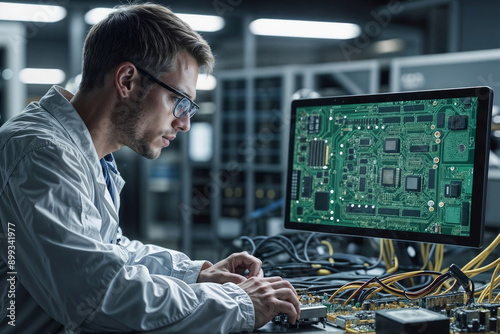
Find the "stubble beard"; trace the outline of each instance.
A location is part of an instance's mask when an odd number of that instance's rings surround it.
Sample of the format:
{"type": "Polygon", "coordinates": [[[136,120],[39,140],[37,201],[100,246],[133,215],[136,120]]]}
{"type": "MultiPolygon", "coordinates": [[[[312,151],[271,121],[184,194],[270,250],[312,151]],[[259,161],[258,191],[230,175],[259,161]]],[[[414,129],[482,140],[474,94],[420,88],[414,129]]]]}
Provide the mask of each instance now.
{"type": "Polygon", "coordinates": [[[135,102],[127,104],[122,102],[117,102],[112,115],[113,135],[120,143],[130,148],[140,155],[148,159],[156,159],[160,154],[160,149],[156,152],[152,149],[150,144],[153,140],[153,134],[142,131],[148,128],[147,119],[145,116],[144,102],[144,98],[138,98],[135,102]]]}

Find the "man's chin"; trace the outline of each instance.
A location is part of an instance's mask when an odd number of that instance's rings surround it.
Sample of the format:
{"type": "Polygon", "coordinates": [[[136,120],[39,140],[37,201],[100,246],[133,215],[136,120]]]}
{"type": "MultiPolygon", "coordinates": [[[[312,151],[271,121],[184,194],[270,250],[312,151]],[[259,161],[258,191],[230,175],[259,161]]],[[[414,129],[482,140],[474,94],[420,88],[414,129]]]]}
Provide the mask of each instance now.
{"type": "Polygon", "coordinates": [[[143,146],[135,147],[129,147],[133,150],[138,154],[148,159],[152,160],[156,159],[160,156],[161,152],[161,148],[155,149],[147,145],[141,145],[143,146]]]}

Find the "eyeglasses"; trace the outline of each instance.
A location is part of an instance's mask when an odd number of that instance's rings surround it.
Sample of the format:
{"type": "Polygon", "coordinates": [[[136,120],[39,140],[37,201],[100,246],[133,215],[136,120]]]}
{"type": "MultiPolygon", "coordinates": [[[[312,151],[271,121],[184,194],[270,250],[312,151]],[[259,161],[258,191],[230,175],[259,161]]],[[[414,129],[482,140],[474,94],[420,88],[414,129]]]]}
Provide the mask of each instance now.
{"type": "Polygon", "coordinates": [[[151,80],[162,87],[172,92],[177,95],[183,98],[176,98],[176,103],[173,114],[175,117],[180,119],[186,116],[188,113],[190,118],[198,111],[200,107],[185,94],[159,80],[155,77],[146,71],[136,66],[137,70],[147,76],[151,80]]]}

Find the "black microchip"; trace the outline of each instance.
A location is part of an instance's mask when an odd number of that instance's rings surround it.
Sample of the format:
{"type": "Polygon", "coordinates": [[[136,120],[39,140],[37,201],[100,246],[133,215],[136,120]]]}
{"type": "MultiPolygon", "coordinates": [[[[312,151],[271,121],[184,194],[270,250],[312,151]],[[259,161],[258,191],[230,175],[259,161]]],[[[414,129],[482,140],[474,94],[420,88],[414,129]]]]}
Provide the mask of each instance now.
{"type": "Polygon", "coordinates": [[[468,126],[468,116],[466,115],[453,115],[455,116],[450,116],[448,119],[448,128],[451,130],[466,130],[468,126]]]}
{"type": "Polygon", "coordinates": [[[429,169],[428,186],[429,189],[434,189],[435,183],[435,175],[436,171],[433,169],[429,169]]]}
{"type": "Polygon", "coordinates": [[[411,145],[410,148],[410,152],[418,153],[429,152],[429,146],[427,145],[411,145]]]}
{"type": "Polygon", "coordinates": [[[343,174],[343,180],[347,180],[348,176],[347,174],[343,174]]]}
{"type": "Polygon", "coordinates": [[[370,144],[370,139],[368,138],[361,138],[360,141],[360,145],[363,146],[369,146],[370,144]]]}
{"type": "Polygon", "coordinates": [[[324,184],[327,184],[328,182],[328,178],[324,178],[323,181],[324,184]]]}
{"type": "Polygon", "coordinates": [[[403,122],[405,123],[414,122],[414,116],[404,116],[403,118],[403,122]]]}
{"type": "Polygon", "coordinates": [[[306,151],[307,150],[307,146],[303,146],[305,145],[301,146],[300,147],[300,151],[306,151]]]}
{"type": "Polygon", "coordinates": [[[456,198],[460,197],[461,193],[461,182],[459,181],[451,181],[450,184],[446,184],[445,187],[445,191],[444,196],[447,197],[452,198],[456,198]]]}
{"type": "Polygon", "coordinates": [[[432,145],[432,151],[435,152],[438,150],[438,145],[432,145]]]}
{"type": "Polygon", "coordinates": [[[302,181],[302,192],[301,190],[302,197],[306,197],[307,198],[311,197],[312,191],[312,177],[310,176],[305,176],[302,181]]]}
{"type": "Polygon", "coordinates": [[[299,158],[298,156],[298,161],[301,162],[305,162],[305,157],[301,156],[299,158]]]}
{"type": "Polygon", "coordinates": [[[385,215],[393,215],[398,216],[399,214],[399,209],[395,208],[378,208],[378,214],[385,215]]]}
{"type": "Polygon", "coordinates": [[[329,172],[328,171],[324,171],[324,175],[325,177],[329,175],[329,172]]]}
{"type": "Polygon", "coordinates": [[[348,163],[347,166],[349,170],[349,171],[353,171],[353,164],[352,163],[348,163]]]}
{"type": "Polygon", "coordinates": [[[312,116],[308,116],[306,120],[306,126],[308,134],[318,134],[320,131],[320,116],[318,115],[310,115],[312,116]]]}
{"type": "Polygon", "coordinates": [[[406,178],[406,182],[405,189],[406,191],[419,192],[421,191],[421,176],[417,175],[407,175],[406,178]]]}
{"type": "Polygon", "coordinates": [[[354,156],[353,155],[349,155],[348,160],[352,161],[353,159],[354,161],[354,156]]]}
{"type": "Polygon", "coordinates": [[[395,123],[399,123],[401,122],[401,118],[399,117],[384,117],[382,120],[383,123],[386,124],[395,123]]]}
{"type": "Polygon", "coordinates": [[[315,210],[320,211],[327,211],[329,208],[329,193],[327,192],[316,192],[315,195],[314,206],[315,210]]]}
{"type": "Polygon", "coordinates": [[[353,154],[354,153],[354,149],[350,148],[348,151],[349,154],[353,154]]]}
{"type": "Polygon", "coordinates": [[[297,212],[296,210],[297,214],[298,215],[303,215],[303,207],[297,207],[297,212]]]}
{"type": "Polygon", "coordinates": [[[382,186],[389,187],[396,187],[396,168],[382,168],[382,180],[381,182],[382,186]]]}
{"type": "Polygon", "coordinates": [[[403,107],[404,111],[407,112],[418,111],[422,111],[426,108],[425,107],[423,104],[420,104],[416,105],[408,105],[403,107]]]}
{"type": "Polygon", "coordinates": [[[436,126],[440,128],[444,127],[445,123],[445,113],[438,113],[437,118],[436,126]]]}
{"type": "Polygon", "coordinates": [[[364,159],[360,159],[360,163],[366,164],[367,162],[368,164],[368,159],[366,159],[362,158],[364,159]]]}
{"type": "Polygon", "coordinates": [[[360,178],[359,189],[360,192],[364,192],[365,191],[366,183],[366,178],[360,178]]]}
{"type": "Polygon", "coordinates": [[[464,202],[462,203],[461,218],[461,225],[464,226],[468,226],[469,224],[469,217],[470,203],[468,202],[464,202]]]}
{"type": "Polygon", "coordinates": [[[403,209],[402,212],[402,216],[411,217],[420,217],[420,211],[418,210],[407,209],[403,209]]]}
{"type": "Polygon", "coordinates": [[[322,178],[323,176],[322,172],[317,172],[316,178],[317,177],[318,178],[322,178]]]}
{"type": "Polygon", "coordinates": [[[417,122],[429,122],[433,121],[433,115],[421,115],[417,116],[417,122]]]}
{"type": "Polygon", "coordinates": [[[366,166],[360,166],[359,171],[360,174],[366,174],[366,166]]]}
{"type": "Polygon", "coordinates": [[[307,142],[307,138],[303,137],[302,137],[298,140],[302,143],[307,142]]]}
{"type": "Polygon", "coordinates": [[[347,185],[347,187],[352,188],[353,187],[353,183],[352,182],[348,182],[347,185]]]}
{"type": "Polygon", "coordinates": [[[384,146],[383,151],[386,153],[399,153],[400,151],[400,139],[398,138],[386,138],[384,142],[384,146]]]}
{"type": "Polygon", "coordinates": [[[379,107],[379,112],[383,113],[388,112],[400,112],[400,106],[387,106],[385,107],[379,107]]]}

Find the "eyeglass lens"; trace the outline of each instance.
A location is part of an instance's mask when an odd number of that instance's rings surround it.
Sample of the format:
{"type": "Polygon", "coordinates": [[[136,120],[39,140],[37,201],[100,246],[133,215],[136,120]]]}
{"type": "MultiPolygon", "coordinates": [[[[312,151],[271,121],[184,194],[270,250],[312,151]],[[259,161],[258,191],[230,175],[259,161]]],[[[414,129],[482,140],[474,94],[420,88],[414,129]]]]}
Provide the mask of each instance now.
{"type": "Polygon", "coordinates": [[[183,99],[179,100],[175,108],[174,112],[174,116],[178,118],[183,118],[189,111],[189,115],[190,119],[195,113],[199,109],[194,105],[186,98],[181,98],[183,99]]]}

